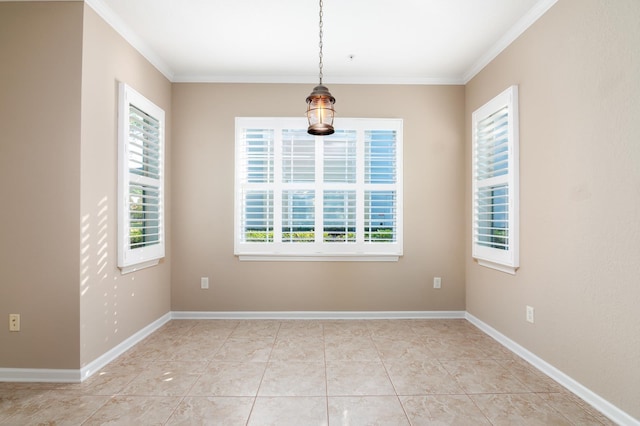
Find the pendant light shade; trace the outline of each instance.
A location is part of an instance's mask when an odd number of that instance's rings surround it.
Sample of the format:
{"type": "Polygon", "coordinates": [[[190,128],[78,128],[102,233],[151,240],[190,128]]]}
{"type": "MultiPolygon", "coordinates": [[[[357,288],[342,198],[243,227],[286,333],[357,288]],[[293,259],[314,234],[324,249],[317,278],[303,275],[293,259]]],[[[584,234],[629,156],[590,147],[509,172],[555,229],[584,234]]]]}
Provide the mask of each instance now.
{"type": "Polygon", "coordinates": [[[307,105],[308,133],[312,135],[322,136],[334,134],[333,124],[335,112],[334,108],[335,98],[332,96],[327,87],[322,84],[323,72],[323,1],[320,0],[319,25],[319,85],[317,85],[306,99],[307,105]]]}
{"type": "Polygon", "coordinates": [[[312,92],[306,99],[307,105],[307,116],[309,125],[308,130],[309,134],[322,136],[326,135],[330,135],[334,133],[333,123],[335,112],[333,106],[335,103],[335,99],[324,85],[320,84],[314,88],[312,92]]]}

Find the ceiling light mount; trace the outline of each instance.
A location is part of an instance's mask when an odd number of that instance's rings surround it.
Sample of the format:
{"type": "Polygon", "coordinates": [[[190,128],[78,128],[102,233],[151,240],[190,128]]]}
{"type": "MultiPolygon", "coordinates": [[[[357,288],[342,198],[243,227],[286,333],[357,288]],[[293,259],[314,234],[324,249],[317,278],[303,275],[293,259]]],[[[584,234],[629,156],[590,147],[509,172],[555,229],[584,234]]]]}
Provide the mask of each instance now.
{"type": "Polygon", "coordinates": [[[319,14],[319,85],[315,87],[311,93],[306,99],[307,105],[308,133],[312,135],[317,135],[322,136],[334,134],[333,122],[335,113],[333,106],[335,103],[335,99],[331,94],[326,86],[322,84],[323,74],[323,0],[319,0],[319,5],[320,9],[319,14]]]}

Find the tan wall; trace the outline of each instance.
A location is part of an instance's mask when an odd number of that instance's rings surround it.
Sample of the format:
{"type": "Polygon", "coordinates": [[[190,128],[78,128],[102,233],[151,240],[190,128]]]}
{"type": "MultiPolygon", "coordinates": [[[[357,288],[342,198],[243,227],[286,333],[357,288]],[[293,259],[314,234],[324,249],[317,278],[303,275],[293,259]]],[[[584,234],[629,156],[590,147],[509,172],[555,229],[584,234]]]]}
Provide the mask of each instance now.
{"type": "MultiPolygon", "coordinates": [[[[593,0],[562,0],[466,86],[466,123],[470,123],[471,112],[511,84],[519,84],[520,105],[521,191],[521,269],[513,276],[490,270],[473,263],[467,254],[467,310],[634,417],[640,418],[640,284],[640,55],[640,3],[636,0],[601,1],[593,0]],[[535,324],[525,323],[525,304],[535,307],[535,324]]],[[[467,199],[470,200],[470,154],[467,143],[467,199]]],[[[467,235],[470,236],[470,205],[467,200],[467,235]]],[[[471,252],[468,237],[466,254],[471,252]]],[[[467,125],[467,142],[471,136],[467,125]]]]}
{"type": "Polygon", "coordinates": [[[387,117],[404,119],[404,182],[405,194],[404,217],[404,256],[395,263],[351,262],[239,262],[233,254],[234,117],[239,116],[304,116],[306,98],[313,85],[275,84],[173,84],[173,145],[171,154],[174,174],[172,179],[173,205],[172,311],[310,311],[461,310],[465,309],[463,260],[464,234],[464,183],[461,171],[464,158],[463,135],[464,88],[460,86],[369,86],[328,85],[337,100],[336,107],[339,115],[345,117],[387,117]],[[200,290],[200,276],[210,276],[210,290],[200,290]],[[443,276],[443,289],[432,289],[432,277],[443,276]]]}
{"type": "MultiPolygon", "coordinates": [[[[118,82],[125,82],[165,110],[167,119],[166,132],[167,152],[170,152],[171,83],[108,25],[89,7],[84,6],[84,22],[82,94],[81,215],[81,257],[79,288],[80,292],[81,365],[85,365],[169,311],[170,305],[170,208],[166,215],[166,228],[168,236],[166,247],[166,258],[157,266],[122,276],[117,266],[117,139],[118,82]]],[[[166,204],[170,207],[170,159],[168,159],[166,184],[167,192],[166,204]]]]}
{"type": "Polygon", "coordinates": [[[82,33],[82,3],[0,3],[0,284],[0,368],[77,368],[79,361],[79,297],[78,293],[80,197],[79,187],[80,169],[80,117],[82,33]],[[10,333],[7,326],[8,313],[21,313],[22,331],[10,333]]]}
{"type": "MultiPolygon", "coordinates": [[[[6,318],[9,313],[21,313],[22,331],[13,333],[0,326],[0,368],[20,368],[77,369],[103,354],[131,335],[169,311],[170,273],[168,260],[154,268],[121,277],[116,267],[117,81],[126,81],[162,107],[170,117],[171,86],[168,81],[82,2],[10,3],[0,3],[0,50],[3,60],[0,87],[0,126],[1,130],[0,157],[0,227],[0,318],[6,318]]],[[[168,213],[166,229],[170,232],[170,217],[168,213]]]]}

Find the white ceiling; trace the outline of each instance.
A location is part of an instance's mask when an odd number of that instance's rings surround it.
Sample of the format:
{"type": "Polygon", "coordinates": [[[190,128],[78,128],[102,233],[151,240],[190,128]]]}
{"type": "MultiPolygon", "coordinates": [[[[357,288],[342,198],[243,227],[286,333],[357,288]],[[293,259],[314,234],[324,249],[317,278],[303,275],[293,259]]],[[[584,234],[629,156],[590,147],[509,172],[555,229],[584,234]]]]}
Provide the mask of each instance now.
{"type": "MultiPolygon", "coordinates": [[[[324,0],[324,80],[326,84],[343,83],[462,84],[466,82],[554,4],[556,0],[324,0]]],[[[119,0],[85,0],[95,10],[172,81],[231,82],[288,82],[311,83],[318,82],[319,4],[316,0],[119,0]]]]}

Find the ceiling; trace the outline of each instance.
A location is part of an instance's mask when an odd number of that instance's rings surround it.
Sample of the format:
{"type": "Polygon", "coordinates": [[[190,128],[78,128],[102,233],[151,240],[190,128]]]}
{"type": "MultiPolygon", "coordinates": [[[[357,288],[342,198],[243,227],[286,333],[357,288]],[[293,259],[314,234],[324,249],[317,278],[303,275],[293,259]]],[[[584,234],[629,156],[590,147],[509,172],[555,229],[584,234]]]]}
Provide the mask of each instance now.
{"type": "MultiPolygon", "coordinates": [[[[325,83],[420,84],[464,84],[556,2],[556,0],[324,0],[323,70],[325,83]]],[[[91,0],[85,1],[173,82],[271,82],[312,83],[318,81],[319,25],[319,4],[316,0],[91,0]]]]}

